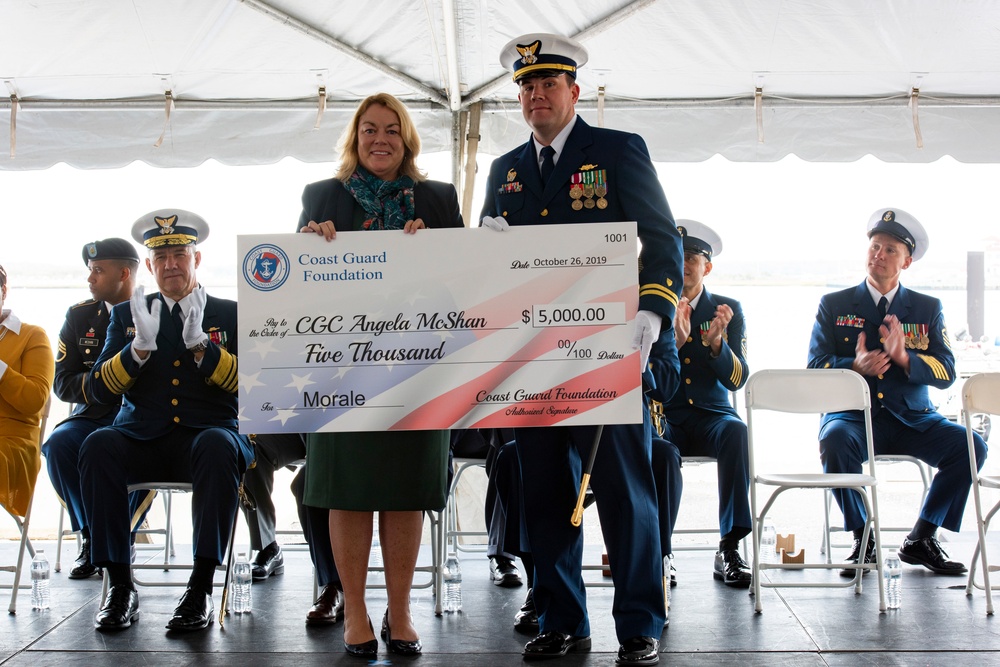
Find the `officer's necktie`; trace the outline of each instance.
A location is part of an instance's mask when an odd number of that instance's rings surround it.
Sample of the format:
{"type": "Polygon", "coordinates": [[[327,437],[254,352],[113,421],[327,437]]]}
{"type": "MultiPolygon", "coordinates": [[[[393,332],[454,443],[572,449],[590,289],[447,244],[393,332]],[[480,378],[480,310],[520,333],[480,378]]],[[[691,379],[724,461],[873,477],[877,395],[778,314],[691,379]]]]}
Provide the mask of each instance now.
{"type": "Polygon", "coordinates": [[[171,319],[179,336],[183,330],[183,321],[180,308],[178,303],[175,303],[171,310],[171,319]]]}
{"type": "Polygon", "coordinates": [[[888,301],[886,297],[882,296],[879,301],[877,306],[880,316],[884,319],[886,315],[888,307],[888,301]]]}
{"type": "Polygon", "coordinates": [[[554,162],[553,158],[556,151],[550,146],[546,146],[542,148],[540,153],[542,160],[540,168],[542,184],[546,184],[554,169],[554,162]]]}

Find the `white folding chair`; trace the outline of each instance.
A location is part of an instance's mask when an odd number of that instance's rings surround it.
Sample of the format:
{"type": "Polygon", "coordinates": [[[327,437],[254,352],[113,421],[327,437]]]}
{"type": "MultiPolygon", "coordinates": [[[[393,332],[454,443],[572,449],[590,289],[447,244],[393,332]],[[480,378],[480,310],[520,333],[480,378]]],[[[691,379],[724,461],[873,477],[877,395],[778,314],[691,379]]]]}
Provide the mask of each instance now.
{"type": "MultiPolygon", "coordinates": [[[[917,470],[922,487],[920,506],[922,505],[929,491],[932,476],[931,467],[916,457],[905,455],[880,455],[876,454],[876,469],[881,465],[890,465],[904,463],[913,465],[917,470]]],[[[851,548],[853,543],[833,543],[833,536],[834,532],[844,532],[842,528],[831,526],[830,515],[834,502],[832,490],[825,490],[824,495],[824,531],[821,552],[825,554],[827,563],[832,563],[832,548],[851,548]]],[[[912,526],[887,526],[883,525],[880,529],[882,533],[889,532],[909,532],[912,526]]]]}
{"type": "MultiPolygon", "coordinates": [[[[431,548],[431,563],[422,565],[417,565],[413,571],[428,574],[428,580],[410,585],[412,589],[425,589],[430,588],[435,599],[435,614],[440,616],[443,612],[441,594],[443,583],[443,570],[444,558],[443,554],[446,546],[443,520],[445,509],[439,510],[425,510],[424,514],[429,523],[429,541],[431,548]]],[[[368,573],[380,573],[384,575],[385,570],[384,566],[369,565],[368,573]]],[[[369,583],[365,585],[367,589],[386,589],[386,583],[369,583]]]]}
{"type": "MultiPolygon", "coordinates": [[[[12,584],[0,584],[0,589],[11,588],[11,595],[8,610],[10,614],[15,614],[18,591],[22,588],[26,589],[31,587],[30,582],[22,585],[21,580],[24,568],[25,555],[26,551],[33,560],[35,553],[29,539],[29,530],[31,510],[33,504],[34,494],[33,492],[24,516],[20,517],[8,510],[8,514],[13,518],[19,530],[20,540],[16,565],[0,566],[0,571],[12,572],[14,576],[12,584]]],[[[51,395],[47,400],[40,415],[40,426],[38,443],[39,449],[44,441],[46,428],[51,407],[51,395]]]]}
{"type": "MultiPolygon", "coordinates": [[[[710,551],[714,552],[718,550],[719,536],[719,523],[715,523],[698,527],[674,528],[672,535],[704,535],[707,541],[688,544],[679,544],[671,548],[674,552],[695,551],[710,551]]],[[[681,456],[681,466],[696,467],[704,465],[717,465],[717,459],[710,456],[681,456]]],[[[731,391],[730,395],[733,408],[739,410],[737,391],[731,391]]],[[[748,557],[748,550],[747,541],[744,537],[741,542],[744,559],[748,557]]],[[[658,434],[662,437],[662,432],[658,434]]]]}
{"type": "MultiPolygon", "coordinates": [[[[169,569],[170,558],[175,557],[175,550],[172,538],[171,519],[171,512],[172,502],[171,491],[167,490],[162,492],[151,491],[150,503],[157,495],[163,499],[165,519],[165,528],[140,528],[135,532],[140,535],[163,535],[165,540],[164,545],[149,543],[135,544],[137,551],[162,551],[165,569],[169,569]]],[[[54,572],[61,572],[61,550],[64,537],[75,536],[78,551],[81,547],[82,539],[81,533],[65,527],[66,508],[60,498],[60,510],[57,531],[56,560],[54,566],[54,572]]]]}
{"type": "Polygon", "coordinates": [[[879,610],[886,610],[885,593],[882,578],[882,559],[879,532],[874,453],[869,392],[866,381],[854,371],[838,369],[796,369],[792,370],[763,370],[753,374],[746,385],[746,400],[749,441],[754,553],[753,558],[753,586],[756,613],[762,611],[761,587],[855,587],[856,593],[861,594],[864,569],[878,572],[879,610]],[[876,564],[864,563],[864,558],[856,565],[821,563],[789,564],[760,562],[761,526],[775,500],[784,492],[791,489],[827,489],[849,488],[861,493],[868,519],[862,537],[862,544],[866,544],[873,531],[876,548],[876,564]],[[868,455],[867,474],[859,473],[762,473],[757,471],[757,460],[769,443],[788,451],[789,444],[784,438],[788,432],[777,433],[777,437],[764,437],[754,422],[755,413],[761,411],[804,414],[819,414],[857,409],[863,414],[868,455]],[[856,569],[854,580],[845,582],[763,581],[763,571],[771,569],[856,569]],[[758,510],[757,486],[775,487],[762,507],[758,510]]]}
{"type": "Polygon", "coordinates": [[[462,544],[462,538],[471,537],[486,538],[489,534],[485,531],[460,530],[459,526],[460,522],[456,492],[463,474],[471,468],[485,468],[486,458],[476,458],[454,457],[453,464],[455,471],[448,493],[446,505],[443,512],[443,519],[445,534],[445,548],[446,552],[466,552],[485,553],[487,549],[487,544],[462,544]]]}
{"type": "Polygon", "coordinates": [[[976,417],[980,414],[1000,415],[1000,373],[984,373],[973,376],[965,381],[962,391],[963,418],[966,429],[972,479],[972,488],[976,512],[978,532],[978,542],[970,564],[966,591],[966,595],[971,595],[973,587],[984,589],[987,603],[987,615],[993,615],[992,589],[990,582],[991,567],[987,555],[986,534],[991,520],[1000,508],[1000,500],[995,504],[984,517],[981,496],[981,488],[1000,490],[1000,476],[980,474],[977,467],[973,434],[976,417]],[[983,585],[975,582],[976,558],[980,558],[983,576],[983,585]]]}
{"type": "MultiPolygon", "coordinates": [[[[172,505],[173,497],[179,493],[190,493],[192,489],[192,484],[188,482],[144,482],[128,485],[127,489],[129,493],[142,490],[150,490],[165,494],[166,498],[166,510],[167,516],[165,542],[164,548],[168,551],[166,560],[162,563],[154,562],[141,563],[137,562],[131,565],[134,583],[141,586],[154,587],[187,586],[187,579],[150,580],[141,578],[138,573],[144,570],[160,570],[165,571],[176,570],[189,571],[193,569],[193,563],[171,563],[168,546],[173,544],[172,523],[169,518],[172,512],[172,505]]],[[[230,553],[223,564],[218,566],[218,570],[226,573],[230,572],[234,560],[230,553]]],[[[105,568],[103,581],[102,600],[106,597],[109,584],[108,574],[105,568]]],[[[239,517],[239,510],[235,515],[239,517]]]]}

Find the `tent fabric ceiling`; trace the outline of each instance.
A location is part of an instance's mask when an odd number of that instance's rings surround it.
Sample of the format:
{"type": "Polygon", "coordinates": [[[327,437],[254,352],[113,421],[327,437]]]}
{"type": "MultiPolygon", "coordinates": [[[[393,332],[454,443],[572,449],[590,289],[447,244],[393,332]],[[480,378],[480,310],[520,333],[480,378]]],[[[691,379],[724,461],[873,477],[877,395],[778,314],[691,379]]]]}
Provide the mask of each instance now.
{"type": "Polygon", "coordinates": [[[314,1],[300,0],[37,0],[0,2],[0,77],[7,89],[0,102],[0,169],[40,169],[62,161],[80,168],[114,168],[136,160],[163,167],[192,166],[213,158],[226,164],[265,164],[290,156],[309,162],[334,160],[334,144],[358,101],[372,92],[389,91],[411,106],[426,151],[453,151],[457,114],[476,102],[483,102],[480,151],[499,155],[527,137],[513,85],[497,61],[500,48],[517,34],[536,31],[578,36],[590,50],[590,61],[580,74],[582,116],[597,123],[598,89],[603,89],[604,125],[642,133],[656,161],[701,161],[718,154],[735,161],[775,161],[791,153],[813,161],[851,161],[870,153],[886,161],[927,162],[948,155],[967,162],[1000,162],[1000,4],[993,1],[887,0],[576,0],[573,4],[532,0],[314,1]],[[321,86],[325,87],[325,108],[317,128],[321,86]],[[174,104],[167,120],[165,92],[170,91],[174,104]]]}

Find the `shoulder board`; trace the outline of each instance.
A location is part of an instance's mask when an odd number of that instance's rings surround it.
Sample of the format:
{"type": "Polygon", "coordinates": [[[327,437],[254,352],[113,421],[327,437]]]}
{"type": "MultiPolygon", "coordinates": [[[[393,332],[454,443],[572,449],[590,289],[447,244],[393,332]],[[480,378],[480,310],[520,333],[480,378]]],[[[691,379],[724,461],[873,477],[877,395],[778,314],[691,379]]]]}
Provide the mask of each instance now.
{"type": "Polygon", "coordinates": [[[82,301],[70,307],[74,309],[87,306],[92,306],[98,303],[96,299],[87,299],[89,300],[82,301]]]}

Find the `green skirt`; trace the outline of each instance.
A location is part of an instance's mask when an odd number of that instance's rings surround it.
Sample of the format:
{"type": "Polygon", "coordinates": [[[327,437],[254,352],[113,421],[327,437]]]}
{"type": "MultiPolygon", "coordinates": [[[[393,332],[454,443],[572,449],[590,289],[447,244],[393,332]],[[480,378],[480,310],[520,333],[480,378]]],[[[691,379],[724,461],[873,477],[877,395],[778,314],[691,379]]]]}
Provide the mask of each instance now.
{"type": "Polygon", "coordinates": [[[406,431],[308,434],[306,440],[307,457],[304,504],[316,507],[355,511],[392,511],[437,510],[444,507],[447,494],[447,465],[450,431],[446,430],[406,431]]]}

